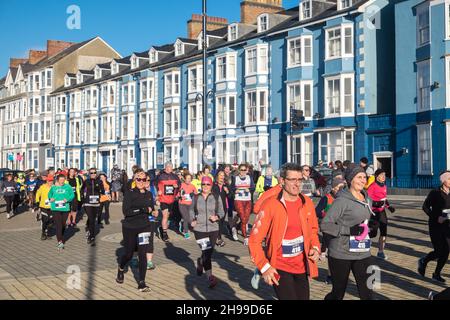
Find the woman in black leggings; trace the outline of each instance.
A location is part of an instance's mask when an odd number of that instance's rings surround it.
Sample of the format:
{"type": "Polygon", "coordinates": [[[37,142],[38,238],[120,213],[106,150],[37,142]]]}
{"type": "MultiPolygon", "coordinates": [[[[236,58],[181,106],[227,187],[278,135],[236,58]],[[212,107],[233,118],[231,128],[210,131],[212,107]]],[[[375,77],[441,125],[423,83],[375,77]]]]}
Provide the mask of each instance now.
{"type": "Polygon", "coordinates": [[[418,271],[423,277],[425,275],[427,264],[431,261],[437,260],[437,263],[435,271],[432,276],[433,279],[439,282],[445,283],[445,279],[441,278],[441,272],[448,260],[449,254],[449,250],[450,228],[449,224],[450,214],[450,172],[448,171],[441,174],[440,178],[441,186],[439,189],[431,191],[423,205],[423,209],[429,218],[429,231],[431,240],[434,250],[424,257],[419,260],[418,271]]]}
{"type": "Polygon", "coordinates": [[[125,254],[121,257],[116,281],[121,285],[124,281],[125,266],[132,258],[136,248],[138,248],[139,264],[139,277],[138,290],[142,292],[149,292],[150,288],[145,284],[145,279],[147,268],[147,252],[153,252],[154,231],[149,217],[152,215],[156,217],[158,214],[154,209],[154,205],[151,193],[146,188],[146,183],[149,178],[147,174],[141,170],[136,172],[134,176],[134,180],[136,187],[125,192],[122,210],[124,215],[122,222],[123,241],[125,249],[125,254]]]}

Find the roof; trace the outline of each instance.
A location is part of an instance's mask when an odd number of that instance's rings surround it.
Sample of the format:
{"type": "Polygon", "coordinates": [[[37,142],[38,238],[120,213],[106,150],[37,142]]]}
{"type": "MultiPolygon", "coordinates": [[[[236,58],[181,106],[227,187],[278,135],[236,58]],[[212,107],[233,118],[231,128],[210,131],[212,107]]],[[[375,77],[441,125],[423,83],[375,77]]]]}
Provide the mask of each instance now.
{"type": "Polygon", "coordinates": [[[0,79],[0,85],[3,85],[5,82],[6,81],[6,77],[4,77],[0,79]]]}
{"type": "Polygon", "coordinates": [[[174,45],[172,44],[166,44],[168,45],[158,46],[153,46],[153,48],[157,51],[166,52],[170,52],[174,51],[174,45]]]}
{"type": "Polygon", "coordinates": [[[77,71],[83,74],[93,75],[94,73],[94,71],[92,70],[79,70],[77,71]]]}
{"type": "Polygon", "coordinates": [[[138,53],[134,52],[134,56],[135,55],[140,58],[144,58],[148,59],[149,57],[149,51],[147,51],[149,50],[138,53]]]}
{"type": "Polygon", "coordinates": [[[178,37],[180,38],[176,38],[178,39],[184,43],[193,44],[193,45],[197,45],[197,40],[190,39],[186,38],[184,38],[178,37]]]}
{"type": "Polygon", "coordinates": [[[228,33],[228,27],[223,27],[225,28],[216,29],[218,30],[207,31],[207,35],[210,36],[217,37],[221,37],[221,38],[227,35],[228,33]]]}
{"type": "Polygon", "coordinates": [[[128,57],[125,57],[121,59],[114,59],[114,61],[120,64],[130,64],[130,60],[131,56],[126,56],[128,57]]]}
{"type": "Polygon", "coordinates": [[[13,79],[14,80],[15,80],[17,73],[18,69],[17,67],[13,67],[11,68],[10,69],[11,75],[13,79]]]}
{"type": "Polygon", "coordinates": [[[67,76],[72,77],[76,77],[76,74],[72,73],[66,73],[67,76]]]}
{"type": "Polygon", "coordinates": [[[102,69],[110,69],[111,62],[107,62],[109,63],[98,64],[97,66],[102,69]]]}

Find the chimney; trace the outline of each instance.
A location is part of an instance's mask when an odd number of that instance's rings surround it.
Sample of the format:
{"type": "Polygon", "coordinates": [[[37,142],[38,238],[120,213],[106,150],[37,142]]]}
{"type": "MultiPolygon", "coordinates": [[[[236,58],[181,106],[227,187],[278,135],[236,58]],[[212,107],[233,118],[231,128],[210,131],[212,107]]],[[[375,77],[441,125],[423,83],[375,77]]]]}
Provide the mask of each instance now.
{"type": "MultiPolygon", "coordinates": [[[[193,14],[192,19],[188,21],[188,38],[191,39],[196,39],[202,30],[202,15],[197,14],[193,14]]],[[[225,18],[208,16],[207,19],[207,30],[210,31],[216,30],[224,27],[228,26],[228,20],[225,18]]]]}
{"type": "Polygon", "coordinates": [[[24,64],[28,62],[28,59],[20,58],[10,58],[10,68],[17,68],[20,64],[24,64]]]}
{"type": "Polygon", "coordinates": [[[54,40],[47,40],[47,53],[48,57],[51,57],[59,53],[67,48],[71,46],[76,43],[62,41],[54,40]]]}
{"type": "Polygon", "coordinates": [[[241,2],[241,23],[246,24],[255,24],[259,15],[265,13],[275,13],[279,12],[283,10],[282,0],[246,0],[241,2]]]}
{"type": "Polygon", "coordinates": [[[47,57],[47,51],[30,50],[29,53],[29,59],[28,59],[30,64],[35,64],[47,57]]]}

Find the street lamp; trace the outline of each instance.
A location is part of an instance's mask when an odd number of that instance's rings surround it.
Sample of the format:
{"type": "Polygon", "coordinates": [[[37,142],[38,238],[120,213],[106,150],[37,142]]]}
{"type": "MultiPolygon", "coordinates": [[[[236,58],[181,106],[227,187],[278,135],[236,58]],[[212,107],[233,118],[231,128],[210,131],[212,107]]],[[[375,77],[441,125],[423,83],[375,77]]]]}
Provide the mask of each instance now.
{"type": "Polygon", "coordinates": [[[203,168],[206,164],[205,153],[207,141],[207,136],[206,132],[207,132],[208,121],[207,114],[208,116],[207,109],[208,94],[207,89],[207,0],[203,0],[202,13],[202,41],[203,63],[203,82],[202,86],[203,90],[202,95],[203,106],[202,104],[203,114],[203,135],[202,158],[202,162],[203,168]]]}

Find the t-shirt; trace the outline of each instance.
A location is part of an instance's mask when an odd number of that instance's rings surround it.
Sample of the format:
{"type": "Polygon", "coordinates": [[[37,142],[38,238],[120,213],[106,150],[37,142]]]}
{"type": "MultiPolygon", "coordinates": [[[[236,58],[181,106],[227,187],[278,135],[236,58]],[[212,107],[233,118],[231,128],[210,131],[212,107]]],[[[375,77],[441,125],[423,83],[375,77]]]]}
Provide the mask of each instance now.
{"type": "Polygon", "coordinates": [[[305,265],[305,258],[303,242],[303,236],[300,217],[299,213],[301,205],[301,199],[296,200],[298,201],[292,202],[286,201],[286,204],[288,216],[287,227],[286,232],[282,241],[282,245],[277,252],[277,269],[294,274],[303,274],[306,272],[305,265]]]}
{"type": "Polygon", "coordinates": [[[181,199],[179,200],[179,204],[188,205],[192,205],[193,195],[198,194],[197,189],[192,183],[190,184],[182,183],[180,194],[181,195],[181,199]]]}

